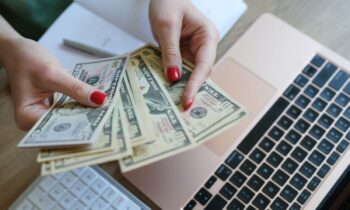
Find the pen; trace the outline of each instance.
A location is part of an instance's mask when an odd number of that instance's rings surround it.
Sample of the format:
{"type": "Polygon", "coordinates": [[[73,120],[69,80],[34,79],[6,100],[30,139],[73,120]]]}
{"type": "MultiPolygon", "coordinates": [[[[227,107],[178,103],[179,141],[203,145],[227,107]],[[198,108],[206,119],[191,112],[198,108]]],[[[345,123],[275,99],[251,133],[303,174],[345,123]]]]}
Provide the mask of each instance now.
{"type": "Polygon", "coordinates": [[[83,51],[96,56],[104,58],[106,57],[110,57],[117,56],[117,54],[111,52],[106,50],[88,45],[87,44],[72,40],[64,38],[63,39],[63,43],[67,46],[74,48],[78,50],[83,51]]]}

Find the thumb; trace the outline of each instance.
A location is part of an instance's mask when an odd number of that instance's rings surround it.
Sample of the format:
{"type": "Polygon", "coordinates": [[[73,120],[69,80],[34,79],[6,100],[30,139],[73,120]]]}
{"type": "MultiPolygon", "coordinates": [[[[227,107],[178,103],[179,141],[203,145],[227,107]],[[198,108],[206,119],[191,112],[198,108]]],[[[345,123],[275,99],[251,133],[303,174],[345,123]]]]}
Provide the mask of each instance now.
{"type": "Polygon", "coordinates": [[[61,71],[63,72],[59,74],[54,81],[52,85],[54,90],[60,92],[73,98],[82,104],[88,106],[93,107],[97,107],[102,105],[108,100],[107,95],[107,94],[83,82],[64,71],[61,71]]]}
{"type": "Polygon", "coordinates": [[[182,65],[182,61],[181,56],[179,44],[180,40],[181,26],[180,24],[167,24],[170,26],[163,25],[163,27],[160,27],[157,34],[162,54],[162,60],[166,77],[169,81],[178,81],[181,77],[181,72],[180,70],[182,65]]]}

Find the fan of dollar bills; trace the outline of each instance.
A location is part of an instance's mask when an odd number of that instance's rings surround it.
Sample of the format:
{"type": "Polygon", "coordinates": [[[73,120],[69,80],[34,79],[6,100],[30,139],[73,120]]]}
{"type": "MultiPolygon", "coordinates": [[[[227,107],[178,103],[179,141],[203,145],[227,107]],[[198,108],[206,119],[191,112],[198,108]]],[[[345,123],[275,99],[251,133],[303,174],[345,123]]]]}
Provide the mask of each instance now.
{"type": "Polygon", "coordinates": [[[159,49],[151,45],[146,45],[129,55],[98,60],[91,62],[77,64],[72,72],[73,76],[107,93],[109,100],[107,104],[99,108],[89,108],[81,105],[67,96],[61,94],[57,95],[55,102],[50,110],[43,116],[23,139],[18,146],[22,148],[28,147],[43,148],[38,155],[37,161],[42,164],[41,175],[51,174],[85,166],[118,160],[122,171],[125,172],[149,164],[190,149],[210,139],[233,126],[247,114],[246,109],[222,90],[214,83],[208,79],[202,86],[197,94],[193,106],[188,110],[184,111],[181,104],[181,98],[183,90],[191,74],[193,66],[184,60],[180,82],[171,83],[165,79],[159,49]]]}

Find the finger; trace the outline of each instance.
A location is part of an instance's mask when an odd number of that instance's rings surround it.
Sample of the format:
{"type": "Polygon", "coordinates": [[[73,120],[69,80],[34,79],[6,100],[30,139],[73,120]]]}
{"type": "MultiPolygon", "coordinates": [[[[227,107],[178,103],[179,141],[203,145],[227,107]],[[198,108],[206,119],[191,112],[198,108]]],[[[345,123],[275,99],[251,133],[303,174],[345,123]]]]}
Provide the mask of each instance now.
{"type": "Polygon", "coordinates": [[[195,67],[185,88],[183,95],[183,106],[185,110],[189,109],[192,105],[196,94],[203,83],[207,78],[211,72],[215,60],[217,47],[217,43],[216,39],[212,38],[203,43],[198,49],[195,58],[195,67]]]}
{"type": "Polygon", "coordinates": [[[107,94],[83,82],[67,73],[63,71],[56,76],[56,78],[51,79],[53,80],[51,86],[53,90],[60,92],[73,98],[82,104],[88,106],[93,107],[97,107],[103,105],[107,100],[107,94]]]}
{"type": "Polygon", "coordinates": [[[162,53],[162,60],[166,77],[170,81],[178,81],[181,77],[181,72],[180,70],[182,65],[182,61],[181,56],[179,44],[180,40],[181,26],[181,21],[172,21],[174,22],[169,21],[161,25],[157,30],[157,35],[161,49],[162,53]]]}

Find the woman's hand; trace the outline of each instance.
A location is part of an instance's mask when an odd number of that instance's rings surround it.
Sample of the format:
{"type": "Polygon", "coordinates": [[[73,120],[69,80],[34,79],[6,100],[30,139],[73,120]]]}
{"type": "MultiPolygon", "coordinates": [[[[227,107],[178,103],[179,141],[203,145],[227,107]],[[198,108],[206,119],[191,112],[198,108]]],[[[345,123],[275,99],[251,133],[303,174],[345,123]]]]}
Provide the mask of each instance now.
{"type": "Polygon", "coordinates": [[[18,127],[23,130],[29,130],[35,123],[49,108],[52,102],[53,95],[56,91],[61,92],[75,99],[81,103],[88,106],[95,107],[102,105],[106,99],[106,94],[79,80],[73,77],[64,71],[57,59],[44,48],[34,41],[18,36],[17,37],[0,39],[0,52],[7,52],[0,55],[0,61],[4,66],[8,75],[11,87],[13,97],[15,121],[18,127]]]}
{"type": "Polygon", "coordinates": [[[197,92],[212,70],[216,55],[217,45],[219,40],[219,36],[215,26],[199,11],[193,6],[190,0],[151,0],[150,7],[150,20],[154,37],[159,42],[162,52],[162,56],[165,74],[168,80],[173,81],[180,80],[182,63],[181,56],[195,63],[195,68],[185,88],[183,95],[183,105],[185,109],[190,108],[197,92]]]}

